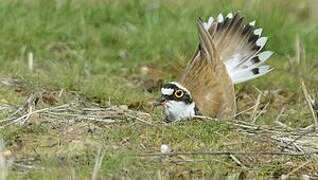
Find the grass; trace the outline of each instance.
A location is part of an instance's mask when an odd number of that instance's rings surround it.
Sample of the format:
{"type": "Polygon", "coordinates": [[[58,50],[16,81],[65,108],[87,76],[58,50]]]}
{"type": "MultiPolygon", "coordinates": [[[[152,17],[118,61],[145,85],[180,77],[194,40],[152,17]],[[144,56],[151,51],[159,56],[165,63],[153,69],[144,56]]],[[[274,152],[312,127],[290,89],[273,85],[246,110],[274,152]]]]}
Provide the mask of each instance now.
{"type": "MultiPolygon", "coordinates": [[[[239,133],[234,129],[218,122],[189,122],[181,124],[166,125],[162,123],[162,116],[159,110],[153,110],[148,104],[159,96],[156,87],[154,91],[147,91],[147,83],[161,79],[165,81],[176,79],[191,56],[198,42],[195,23],[196,18],[239,10],[251,21],[256,19],[258,25],[264,28],[264,34],[269,37],[268,48],[276,53],[269,62],[275,69],[270,75],[236,86],[239,110],[243,110],[254,105],[258,92],[255,87],[268,93],[261,101],[261,105],[269,104],[267,112],[258,119],[256,123],[271,125],[284,105],[286,110],[280,121],[292,127],[305,127],[311,123],[311,116],[306,106],[299,87],[299,76],[288,69],[288,59],[295,56],[295,42],[297,35],[305,48],[305,60],[309,68],[317,65],[318,39],[317,22],[310,14],[310,6],[304,1],[279,1],[275,0],[263,1],[257,0],[253,1],[229,0],[218,1],[170,0],[152,1],[142,0],[108,0],[72,1],[68,0],[42,1],[0,1],[0,78],[16,78],[22,80],[27,87],[20,91],[16,89],[0,86],[0,103],[22,104],[30,92],[50,92],[63,89],[67,92],[75,92],[91,101],[105,106],[109,101],[113,104],[125,104],[134,109],[149,112],[153,116],[155,127],[130,124],[113,125],[105,128],[96,127],[96,132],[90,134],[86,126],[77,133],[75,125],[56,130],[46,123],[33,124],[25,127],[12,126],[0,131],[5,147],[12,151],[15,159],[25,162],[30,162],[35,168],[11,167],[8,173],[8,179],[65,179],[70,178],[87,179],[91,178],[98,148],[102,146],[106,153],[98,175],[101,179],[118,178],[145,179],[167,177],[174,179],[207,178],[222,179],[241,175],[250,178],[265,179],[269,177],[278,177],[291,171],[306,161],[301,158],[280,157],[267,164],[262,161],[256,161],[245,169],[237,165],[226,156],[216,157],[201,156],[160,159],[149,159],[136,157],[136,153],[159,151],[161,144],[168,144],[176,151],[198,151],[215,149],[222,150],[261,150],[275,148],[257,143],[248,137],[239,133]],[[34,72],[29,72],[27,65],[27,56],[31,51],[34,55],[34,72]],[[142,67],[147,65],[157,72],[146,76],[142,74],[142,67]],[[183,158],[191,161],[176,163],[183,158]],[[225,144],[236,144],[229,147],[225,144]],[[289,161],[293,165],[285,165],[289,161]]],[[[315,173],[318,161],[312,159],[311,163],[290,176],[300,176],[307,173],[315,173]]],[[[317,87],[316,70],[308,74],[308,68],[293,67],[303,75],[314,81],[309,88],[317,87]]],[[[71,101],[73,97],[64,97],[57,102],[62,103],[71,101]]],[[[243,115],[241,119],[249,119],[250,115],[243,115]]],[[[252,163],[246,159],[242,157],[241,162],[252,163]]]]}

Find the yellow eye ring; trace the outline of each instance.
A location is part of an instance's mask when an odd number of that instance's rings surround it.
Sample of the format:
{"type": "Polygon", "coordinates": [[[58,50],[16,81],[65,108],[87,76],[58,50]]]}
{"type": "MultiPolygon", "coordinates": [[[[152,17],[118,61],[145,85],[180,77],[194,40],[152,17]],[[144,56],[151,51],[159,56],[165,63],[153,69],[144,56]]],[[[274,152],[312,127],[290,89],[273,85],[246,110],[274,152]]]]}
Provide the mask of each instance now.
{"type": "Polygon", "coordinates": [[[183,91],[179,89],[180,90],[176,90],[174,94],[175,94],[175,97],[180,98],[184,95],[184,92],[183,91]]]}

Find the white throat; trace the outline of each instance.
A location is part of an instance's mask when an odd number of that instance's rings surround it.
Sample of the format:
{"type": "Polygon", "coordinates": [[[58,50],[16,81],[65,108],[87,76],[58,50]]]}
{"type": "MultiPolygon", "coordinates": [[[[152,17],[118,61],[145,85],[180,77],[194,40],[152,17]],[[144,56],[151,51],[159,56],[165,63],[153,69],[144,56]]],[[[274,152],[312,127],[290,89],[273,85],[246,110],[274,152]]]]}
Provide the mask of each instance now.
{"type": "Polygon", "coordinates": [[[191,104],[187,104],[181,101],[175,101],[171,100],[167,102],[164,105],[166,117],[169,122],[176,121],[178,121],[186,119],[190,119],[195,116],[195,104],[193,101],[191,104]]]}

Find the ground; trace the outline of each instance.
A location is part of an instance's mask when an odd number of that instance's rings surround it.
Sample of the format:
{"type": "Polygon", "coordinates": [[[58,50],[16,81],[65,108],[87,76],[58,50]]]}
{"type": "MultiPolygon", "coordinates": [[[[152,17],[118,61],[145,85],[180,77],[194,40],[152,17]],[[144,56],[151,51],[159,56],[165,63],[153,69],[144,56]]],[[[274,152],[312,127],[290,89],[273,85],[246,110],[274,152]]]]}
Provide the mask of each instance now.
{"type": "MultiPolygon", "coordinates": [[[[13,0],[0,2],[0,126],[0,178],[17,179],[205,179],[240,179],[249,178],[262,179],[275,178],[318,177],[318,158],[312,155],[262,154],[262,152],[282,152],[282,145],[273,141],[273,136],[288,133],[300,132],[313,123],[313,117],[301,88],[302,79],[313,98],[317,87],[318,23],[316,15],[317,7],[314,1],[278,0],[256,1],[230,0],[225,1],[165,0],[100,0],[78,1],[66,0],[44,1],[13,0]],[[159,96],[159,88],[162,83],[176,79],[191,57],[198,42],[195,22],[198,17],[206,18],[212,15],[239,11],[250,21],[257,20],[256,24],[264,29],[263,34],[270,38],[266,48],[275,52],[269,63],[274,69],[270,74],[247,83],[241,84],[235,87],[238,104],[238,115],[235,121],[197,120],[181,123],[165,124],[161,109],[154,109],[151,104],[159,96]],[[29,115],[25,122],[19,121],[11,125],[6,125],[10,114],[24,106],[14,117],[17,119],[28,112],[43,110],[29,115]],[[180,154],[160,155],[160,149],[165,143],[173,152],[191,152],[192,154],[180,154]],[[32,103],[26,104],[28,97],[32,103]],[[205,152],[224,152],[216,154],[205,152]],[[34,65],[29,65],[31,58],[34,65]]],[[[306,138],[315,136],[314,132],[299,136],[299,146],[318,148],[317,137],[305,142],[306,138]]]]}

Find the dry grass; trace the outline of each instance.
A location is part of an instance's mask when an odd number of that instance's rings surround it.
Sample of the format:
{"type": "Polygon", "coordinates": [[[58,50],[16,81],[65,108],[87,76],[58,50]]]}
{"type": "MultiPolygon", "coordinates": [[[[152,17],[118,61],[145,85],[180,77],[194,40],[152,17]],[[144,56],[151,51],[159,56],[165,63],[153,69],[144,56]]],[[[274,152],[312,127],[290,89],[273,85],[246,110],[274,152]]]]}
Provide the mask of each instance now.
{"type": "MultiPolygon", "coordinates": [[[[150,145],[141,144],[137,151],[131,153],[130,155],[141,162],[158,163],[158,158],[165,163],[187,164],[191,163],[210,162],[210,158],[206,156],[219,156],[218,160],[227,157],[231,159],[232,167],[236,164],[247,172],[256,164],[262,165],[263,164],[288,163],[292,158],[296,160],[289,171],[280,175],[283,178],[289,177],[301,170],[308,169],[305,174],[311,177],[315,177],[318,149],[318,137],[315,128],[315,120],[316,116],[313,112],[312,123],[306,127],[302,128],[296,128],[286,125],[279,121],[280,117],[283,113],[283,108],[277,116],[275,122],[280,122],[275,124],[255,124],[260,116],[259,114],[264,113],[264,109],[259,109],[261,102],[259,94],[253,107],[251,107],[237,114],[236,119],[225,121],[220,121],[207,117],[197,117],[194,122],[201,123],[215,122],[220,126],[225,126],[230,129],[234,130],[231,136],[242,137],[235,143],[228,143],[225,148],[211,149],[191,151],[180,149],[173,149],[173,152],[167,153],[160,153],[159,147],[147,148],[150,145]],[[245,114],[249,114],[251,118],[247,121],[242,119],[245,114]],[[300,165],[295,163],[301,159],[304,159],[304,163],[300,165]],[[247,148],[243,148],[242,144],[249,144],[247,148]],[[277,158],[282,160],[277,162],[277,158]],[[252,143],[254,147],[251,148],[252,143]]],[[[76,94],[63,91],[63,93],[48,93],[56,95],[50,97],[57,101],[64,96],[73,97],[72,103],[52,106],[47,104],[47,100],[44,94],[48,94],[47,92],[35,93],[30,95],[26,100],[21,107],[4,104],[0,105],[1,113],[4,119],[0,122],[2,129],[17,125],[23,128],[35,126],[44,126],[57,132],[64,137],[64,141],[63,145],[57,148],[55,143],[50,142],[50,134],[45,135],[45,139],[40,139],[29,145],[25,144],[22,146],[36,146],[42,144],[48,144],[45,151],[59,152],[59,156],[70,156],[72,157],[80,155],[88,148],[98,149],[95,159],[95,164],[92,173],[92,179],[97,179],[99,171],[102,171],[102,165],[106,151],[105,146],[100,144],[104,141],[96,136],[102,135],[107,129],[128,127],[131,126],[144,127],[152,131],[159,128],[164,128],[171,125],[158,121],[147,113],[130,109],[125,105],[112,105],[102,106],[88,101],[76,94]],[[78,138],[87,133],[95,134],[94,138],[84,139],[78,138]],[[71,144],[64,144],[70,141],[71,144]]],[[[37,164],[37,160],[20,160],[19,158],[13,161],[18,169],[42,169],[37,164]]],[[[183,123],[173,123],[172,127],[176,128],[181,125],[186,127],[188,122],[183,123]]],[[[122,138],[123,148],[130,140],[122,138]]],[[[305,96],[309,96],[306,88],[303,84],[303,88],[305,96]]],[[[315,111],[313,104],[309,104],[308,109],[315,111]]],[[[313,97],[308,97],[312,100],[309,102],[314,102],[313,97]]],[[[219,145],[224,146],[226,142],[219,145]]],[[[116,146],[110,148],[115,150],[116,146]]]]}

